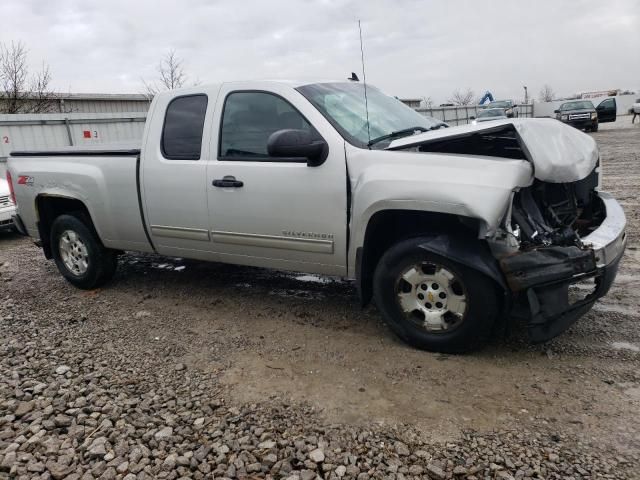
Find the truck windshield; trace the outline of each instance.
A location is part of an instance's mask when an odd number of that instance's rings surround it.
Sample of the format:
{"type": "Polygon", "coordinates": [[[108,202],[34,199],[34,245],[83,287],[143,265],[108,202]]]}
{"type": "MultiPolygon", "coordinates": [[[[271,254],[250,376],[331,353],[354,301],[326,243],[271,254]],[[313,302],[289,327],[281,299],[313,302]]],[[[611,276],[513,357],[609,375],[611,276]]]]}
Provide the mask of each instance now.
{"type": "Polygon", "coordinates": [[[589,109],[594,109],[594,107],[591,101],[578,101],[576,102],[571,102],[563,104],[560,108],[560,110],[564,111],[568,110],[589,109]]]}
{"type": "Polygon", "coordinates": [[[511,101],[493,101],[488,104],[488,108],[509,108],[513,105],[511,101]]]}
{"type": "Polygon", "coordinates": [[[431,117],[423,115],[410,108],[397,99],[386,95],[374,87],[367,85],[367,94],[369,125],[367,130],[367,114],[365,108],[364,85],[356,82],[348,83],[326,83],[305,85],[296,89],[309,100],[350,143],[360,147],[366,148],[370,140],[392,135],[387,141],[371,144],[375,148],[385,148],[396,136],[391,134],[406,131],[409,136],[415,131],[428,130],[447,125],[442,122],[431,117]]]}
{"type": "Polygon", "coordinates": [[[494,108],[496,109],[483,110],[479,111],[478,114],[478,118],[489,117],[493,117],[506,116],[504,109],[498,108],[494,108]]]}

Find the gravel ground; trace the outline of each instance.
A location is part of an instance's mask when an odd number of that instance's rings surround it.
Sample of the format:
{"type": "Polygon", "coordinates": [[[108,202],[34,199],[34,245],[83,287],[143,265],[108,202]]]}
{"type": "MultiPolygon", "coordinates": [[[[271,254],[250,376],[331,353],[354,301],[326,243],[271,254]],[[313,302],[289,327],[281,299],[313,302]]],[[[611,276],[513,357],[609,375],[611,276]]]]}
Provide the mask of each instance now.
{"type": "Polygon", "coordinates": [[[360,311],[351,284],[331,278],[127,254],[114,282],[104,289],[84,293],[69,286],[28,240],[0,233],[0,478],[84,479],[207,478],[254,478],[331,479],[340,478],[521,479],[640,478],[640,358],[639,297],[640,275],[638,189],[640,178],[640,133],[638,128],[605,129],[593,135],[601,145],[606,187],[622,201],[629,219],[629,248],[613,291],[567,333],[546,345],[528,345],[522,327],[516,325],[508,337],[497,339],[482,352],[465,356],[449,356],[416,351],[395,340],[373,307],[360,311]]]}

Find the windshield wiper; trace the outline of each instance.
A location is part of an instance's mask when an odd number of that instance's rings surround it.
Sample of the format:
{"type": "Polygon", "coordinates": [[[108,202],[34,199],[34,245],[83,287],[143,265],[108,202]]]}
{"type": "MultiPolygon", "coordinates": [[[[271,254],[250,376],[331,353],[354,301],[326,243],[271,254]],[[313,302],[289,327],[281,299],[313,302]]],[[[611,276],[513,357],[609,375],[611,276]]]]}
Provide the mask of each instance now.
{"type": "Polygon", "coordinates": [[[414,134],[416,131],[425,132],[430,130],[426,128],[421,126],[415,126],[417,127],[412,127],[405,129],[400,130],[372,139],[368,142],[367,146],[371,147],[373,145],[385,140],[390,139],[394,139],[414,134]]]}

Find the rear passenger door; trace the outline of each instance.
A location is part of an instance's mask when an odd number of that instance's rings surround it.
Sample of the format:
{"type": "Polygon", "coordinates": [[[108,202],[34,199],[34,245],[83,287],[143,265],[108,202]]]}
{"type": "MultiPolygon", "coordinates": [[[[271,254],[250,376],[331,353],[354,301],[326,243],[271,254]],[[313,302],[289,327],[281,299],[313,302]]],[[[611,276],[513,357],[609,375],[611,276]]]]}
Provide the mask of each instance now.
{"type": "Polygon", "coordinates": [[[342,275],[346,273],[347,187],[344,141],[322,115],[297,92],[288,86],[269,85],[270,91],[261,90],[251,83],[252,89],[230,85],[222,87],[216,109],[207,175],[210,227],[214,251],[222,261],[275,268],[342,275]],[[308,166],[305,159],[269,157],[266,141],[273,132],[283,129],[301,129],[325,140],[329,146],[328,157],[321,166],[308,166]]]}
{"type": "Polygon", "coordinates": [[[141,173],[141,191],[148,231],[157,251],[162,254],[216,260],[211,250],[207,201],[206,170],[206,158],[208,146],[202,142],[207,110],[215,105],[215,99],[204,93],[199,93],[169,98],[159,97],[148,120],[146,143],[143,149],[141,173]]]}

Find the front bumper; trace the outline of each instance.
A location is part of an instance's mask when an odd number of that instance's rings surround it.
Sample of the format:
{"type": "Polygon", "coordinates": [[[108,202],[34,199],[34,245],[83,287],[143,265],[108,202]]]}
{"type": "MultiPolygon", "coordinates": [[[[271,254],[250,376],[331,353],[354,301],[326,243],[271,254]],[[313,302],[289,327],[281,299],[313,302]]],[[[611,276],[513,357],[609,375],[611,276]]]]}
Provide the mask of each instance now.
{"type": "Polygon", "coordinates": [[[0,229],[8,228],[12,226],[14,222],[13,223],[12,217],[16,212],[16,207],[12,205],[8,207],[0,207],[0,229]]]}
{"type": "Polygon", "coordinates": [[[597,127],[598,123],[598,119],[575,119],[573,120],[561,120],[562,122],[579,129],[584,129],[597,127]]]}
{"type": "Polygon", "coordinates": [[[503,257],[500,264],[508,284],[518,299],[515,304],[514,315],[526,318],[531,340],[535,342],[547,341],[569,328],[576,320],[589,311],[597,299],[607,294],[616,276],[620,260],[623,256],[627,241],[625,232],[626,220],[624,212],[618,202],[607,193],[599,192],[607,216],[599,227],[590,234],[582,239],[583,247],[544,247],[503,257]],[[592,290],[580,300],[572,302],[570,298],[570,289],[587,280],[592,280],[592,290]]]}

